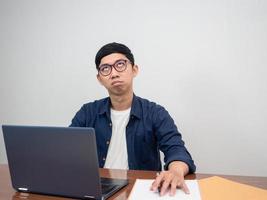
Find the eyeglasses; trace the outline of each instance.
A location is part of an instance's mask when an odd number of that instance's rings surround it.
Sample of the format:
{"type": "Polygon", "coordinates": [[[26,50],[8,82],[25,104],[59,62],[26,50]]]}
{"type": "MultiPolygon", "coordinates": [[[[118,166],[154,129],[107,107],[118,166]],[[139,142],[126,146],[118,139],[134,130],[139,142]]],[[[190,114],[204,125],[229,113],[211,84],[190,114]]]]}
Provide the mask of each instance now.
{"type": "Polygon", "coordinates": [[[127,64],[128,60],[119,59],[121,60],[117,60],[113,65],[105,64],[99,66],[98,71],[101,75],[106,76],[110,75],[112,71],[112,69],[113,67],[116,71],[121,72],[125,71],[127,67],[127,64]]]}

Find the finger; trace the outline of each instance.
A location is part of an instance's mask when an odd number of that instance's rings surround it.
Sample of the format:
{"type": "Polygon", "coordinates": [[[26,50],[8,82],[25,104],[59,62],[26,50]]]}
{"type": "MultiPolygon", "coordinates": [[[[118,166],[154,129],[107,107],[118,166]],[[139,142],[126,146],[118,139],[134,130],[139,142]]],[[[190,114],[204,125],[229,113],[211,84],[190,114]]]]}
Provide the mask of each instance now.
{"type": "Polygon", "coordinates": [[[173,179],[171,183],[170,196],[174,196],[176,194],[177,184],[177,179],[173,179]]]}
{"type": "Polygon", "coordinates": [[[155,185],[155,180],[154,180],[151,185],[150,188],[150,190],[153,190],[153,186],[155,185]]]}
{"type": "Polygon", "coordinates": [[[168,189],[170,185],[172,180],[173,180],[173,178],[172,174],[166,174],[164,178],[163,179],[162,186],[160,190],[160,196],[162,196],[166,194],[167,190],[168,189]]]}
{"type": "Polygon", "coordinates": [[[164,173],[160,173],[156,178],[152,184],[151,186],[151,190],[155,191],[154,192],[158,191],[158,189],[161,185],[162,180],[164,176],[164,173]]]}
{"type": "Polygon", "coordinates": [[[183,182],[181,186],[181,188],[185,193],[186,194],[190,194],[189,188],[188,187],[184,181],[183,182]]]}

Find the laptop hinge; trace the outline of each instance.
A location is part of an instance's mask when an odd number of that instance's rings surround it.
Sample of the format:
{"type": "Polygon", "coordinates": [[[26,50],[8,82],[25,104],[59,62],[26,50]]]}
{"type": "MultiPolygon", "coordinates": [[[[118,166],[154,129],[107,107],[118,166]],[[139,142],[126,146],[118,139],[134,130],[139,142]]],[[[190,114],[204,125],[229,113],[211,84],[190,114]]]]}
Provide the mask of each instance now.
{"type": "MultiPolygon", "coordinates": [[[[87,195],[85,195],[84,198],[87,199],[96,199],[95,196],[87,195]]],[[[104,200],[104,197],[102,195],[101,200],[104,200]]]]}
{"type": "Polygon", "coordinates": [[[84,198],[95,199],[95,196],[85,195],[84,198]]]}
{"type": "Polygon", "coordinates": [[[28,191],[28,188],[18,188],[18,190],[24,191],[28,191]]]}

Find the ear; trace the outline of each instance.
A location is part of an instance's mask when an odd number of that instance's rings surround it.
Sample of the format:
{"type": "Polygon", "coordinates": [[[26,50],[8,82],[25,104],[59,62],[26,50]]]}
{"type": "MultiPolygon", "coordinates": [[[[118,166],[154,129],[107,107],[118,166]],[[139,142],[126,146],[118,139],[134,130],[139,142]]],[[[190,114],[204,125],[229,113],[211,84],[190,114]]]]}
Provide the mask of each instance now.
{"type": "Polygon", "coordinates": [[[100,84],[103,85],[102,82],[101,78],[99,74],[99,72],[96,76],[100,84]]]}
{"type": "Polygon", "coordinates": [[[136,77],[139,71],[139,69],[138,65],[134,65],[132,68],[134,76],[135,77],[136,77]]]}

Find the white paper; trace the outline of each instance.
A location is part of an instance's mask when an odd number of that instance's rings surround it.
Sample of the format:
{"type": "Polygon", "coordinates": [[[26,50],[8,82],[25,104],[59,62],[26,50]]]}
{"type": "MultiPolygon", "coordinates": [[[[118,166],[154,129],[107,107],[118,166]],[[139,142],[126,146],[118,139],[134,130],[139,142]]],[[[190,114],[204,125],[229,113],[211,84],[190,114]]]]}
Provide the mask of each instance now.
{"type": "Polygon", "coordinates": [[[163,196],[159,196],[159,193],[150,190],[151,185],[154,180],[148,179],[136,179],[136,181],[130,195],[128,200],[201,200],[198,183],[197,180],[185,180],[185,182],[189,189],[190,193],[191,194],[185,194],[181,189],[177,189],[176,194],[175,196],[171,196],[167,193],[163,196]]]}

